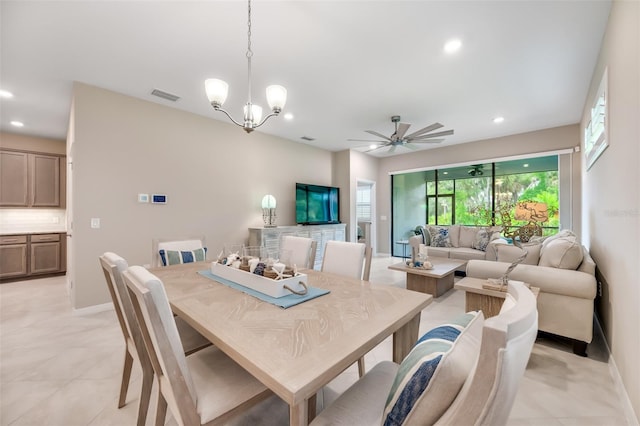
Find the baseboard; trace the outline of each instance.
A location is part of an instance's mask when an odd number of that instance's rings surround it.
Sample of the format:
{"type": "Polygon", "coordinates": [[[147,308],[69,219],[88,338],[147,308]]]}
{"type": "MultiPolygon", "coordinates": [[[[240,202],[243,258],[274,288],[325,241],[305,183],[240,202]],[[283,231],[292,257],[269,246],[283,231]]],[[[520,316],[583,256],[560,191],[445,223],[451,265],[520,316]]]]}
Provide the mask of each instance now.
{"type": "MultiPolygon", "coordinates": [[[[623,413],[628,425],[633,426],[640,426],[638,419],[635,413],[623,381],[609,347],[606,338],[603,338],[606,349],[609,355],[608,362],[609,373],[614,382],[615,387],[623,408],[623,413]]],[[[593,315],[595,319],[594,323],[599,328],[599,332],[604,336],[599,320],[597,315],[593,315]]]]}
{"type": "Polygon", "coordinates": [[[85,308],[73,309],[72,314],[74,316],[80,316],[89,315],[106,311],[114,310],[114,306],[112,302],[103,304],[90,306],[85,308]]]}

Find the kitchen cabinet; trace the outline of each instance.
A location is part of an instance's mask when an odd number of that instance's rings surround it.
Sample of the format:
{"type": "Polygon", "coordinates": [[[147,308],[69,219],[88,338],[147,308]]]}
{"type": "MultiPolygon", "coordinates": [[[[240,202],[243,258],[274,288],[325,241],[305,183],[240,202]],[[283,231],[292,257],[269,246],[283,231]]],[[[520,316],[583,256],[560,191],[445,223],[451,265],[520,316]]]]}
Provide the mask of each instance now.
{"type": "Polygon", "coordinates": [[[64,207],[65,201],[65,176],[64,157],[45,154],[5,150],[0,150],[0,207],[64,207]]]}
{"type": "Polygon", "coordinates": [[[40,234],[6,235],[0,237],[0,280],[11,279],[25,279],[50,274],[58,274],[66,272],[66,239],[64,233],[44,233],[40,234]]]}
{"type": "Polygon", "coordinates": [[[19,235],[17,236],[0,236],[0,279],[7,278],[13,278],[27,275],[28,271],[27,266],[27,235],[19,235]]]}

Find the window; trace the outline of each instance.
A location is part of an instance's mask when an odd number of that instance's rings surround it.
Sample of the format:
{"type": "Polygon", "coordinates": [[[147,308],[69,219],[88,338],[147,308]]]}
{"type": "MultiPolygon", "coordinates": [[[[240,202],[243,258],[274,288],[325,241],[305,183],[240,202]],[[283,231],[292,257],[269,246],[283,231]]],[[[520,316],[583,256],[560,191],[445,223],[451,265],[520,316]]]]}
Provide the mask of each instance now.
{"type": "Polygon", "coordinates": [[[371,221],[371,186],[358,186],[357,189],[356,211],[357,221],[371,221]]]}

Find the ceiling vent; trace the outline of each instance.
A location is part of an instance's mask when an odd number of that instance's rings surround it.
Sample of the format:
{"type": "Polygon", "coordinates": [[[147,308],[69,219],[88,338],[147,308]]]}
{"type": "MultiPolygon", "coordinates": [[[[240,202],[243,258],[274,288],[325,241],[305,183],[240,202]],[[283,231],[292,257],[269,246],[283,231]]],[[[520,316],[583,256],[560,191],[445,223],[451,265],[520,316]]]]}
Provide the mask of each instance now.
{"type": "Polygon", "coordinates": [[[155,89],[150,93],[153,95],[170,101],[175,102],[180,99],[180,97],[176,95],[157,89],[155,89]]]}
{"type": "Polygon", "coordinates": [[[301,139],[307,141],[313,141],[316,139],[308,136],[302,136],[301,139]]]}

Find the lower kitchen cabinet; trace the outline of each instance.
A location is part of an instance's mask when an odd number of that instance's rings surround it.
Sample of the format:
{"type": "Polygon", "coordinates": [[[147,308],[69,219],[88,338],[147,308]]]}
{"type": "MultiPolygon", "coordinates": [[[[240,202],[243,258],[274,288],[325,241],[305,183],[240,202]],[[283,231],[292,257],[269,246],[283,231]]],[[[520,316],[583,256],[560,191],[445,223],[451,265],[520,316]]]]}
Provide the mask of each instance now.
{"type": "Polygon", "coordinates": [[[65,234],[55,233],[33,234],[0,236],[0,280],[11,279],[19,279],[36,277],[48,274],[57,274],[66,272],[66,244],[65,234]]]}

